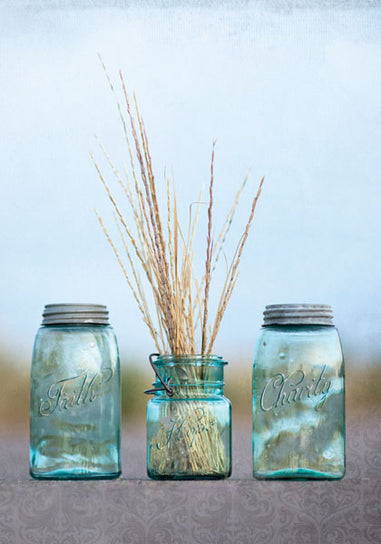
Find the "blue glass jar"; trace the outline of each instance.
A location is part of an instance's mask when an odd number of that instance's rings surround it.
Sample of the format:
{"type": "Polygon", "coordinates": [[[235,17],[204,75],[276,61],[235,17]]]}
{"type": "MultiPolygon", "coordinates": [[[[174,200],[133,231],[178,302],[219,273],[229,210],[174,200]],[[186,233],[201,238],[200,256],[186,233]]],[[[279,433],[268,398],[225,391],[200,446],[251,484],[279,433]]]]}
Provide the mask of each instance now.
{"type": "Polygon", "coordinates": [[[108,313],[105,306],[84,304],[58,304],[45,306],[43,323],[36,336],[31,372],[30,425],[30,473],[34,478],[63,479],[113,478],[120,476],[120,372],[117,342],[112,328],[108,323],[108,313]]]}
{"type": "Polygon", "coordinates": [[[231,475],[231,403],[223,396],[224,388],[223,374],[225,362],[221,357],[192,355],[176,356],[158,356],[152,364],[156,374],[155,388],[146,392],[155,394],[147,406],[147,470],[149,478],[158,479],[221,479],[231,475]]]}
{"type": "Polygon", "coordinates": [[[264,315],[264,325],[258,342],[254,359],[253,378],[253,460],[254,476],[258,478],[325,479],[339,479],[344,476],[345,466],[344,369],[344,362],[338,333],[332,322],[331,307],[324,305],[306,305],[289,304],[267,306],[264,315]]]}

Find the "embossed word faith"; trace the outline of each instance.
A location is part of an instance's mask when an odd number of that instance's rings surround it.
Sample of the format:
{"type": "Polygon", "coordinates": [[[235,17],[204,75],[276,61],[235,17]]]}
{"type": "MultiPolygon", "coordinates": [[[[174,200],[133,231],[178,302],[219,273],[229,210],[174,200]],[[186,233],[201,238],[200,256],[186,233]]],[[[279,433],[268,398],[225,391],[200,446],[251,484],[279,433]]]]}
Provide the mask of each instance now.
{"type": "Polygon", "coordinates": [[[111,368],[106,368],[90,377],[88,373],[85,373],[72,377],[60,380],[50,385],[47,391],[47,398],[40,399],[39,412],[40,416],[48,416],[52,414],[57,410],[65,410],[85,405],[91,403],[102,395],[104,391],[104,385],[110,381],[114,373],[111,368]]]}
{"type": "Polygon", "coordinates": [[[324,375],[326,368],[324,364],[318,378],[308,379],[303,370],[299,369],[288,376],[282,373],[278,373],[269,380],[263,390],[260,399],[260,403],[261,409],[265,412],[278,409],[313,397],[321,397],[315,408],[320,409],[325,402],[331,383],[324,375]]]}

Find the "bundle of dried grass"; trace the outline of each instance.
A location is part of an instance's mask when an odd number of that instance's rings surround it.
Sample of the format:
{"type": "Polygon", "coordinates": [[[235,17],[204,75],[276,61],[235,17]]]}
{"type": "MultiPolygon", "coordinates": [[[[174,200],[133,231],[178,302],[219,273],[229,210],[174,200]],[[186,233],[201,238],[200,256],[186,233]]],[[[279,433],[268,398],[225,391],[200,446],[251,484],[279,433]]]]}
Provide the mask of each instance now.
{"type": "MultiPolygon", "coordinates": [[[[130,100],[122,72],[119,73],[123,102],[118,101],[116,89],[105,71],[110,87],[115,97],[128,154],[129,172],[126,177],[116,169],[104,147],[99,145],[104,157],[126,199],[130,212],[126,214],[111,188],[100,166],[92,157],[97,172],[111,203],[120,235],[121,245],[115,242],[102,218],[98,215],[99,222],[120,266],[157,349],[161,354],[182,355],[200,354],[206,356],[212,353],[218,332],[236,284],[241,257],[253,222],[256,206],[263,186],[263,177],[252,201],[249,217],[227,270],[216,308],[214,319],[210,319],[210,304],[212,280],[233,221],[246,180],[239,190],[217,237],[213,237],[214,217],[214,176],[215,142],[212,149],[208,195],[205,265],[198,278],[194,271],[194,244],[201,208],[199,201],[190,205],[187,229],[183,228],[179,220],[176,193],[166,179],[164,202],[160,202],[146,130],[135,96],[130,100]],[[146,283],[150,288],[154,303],[152,311],[149,304],[146,283]]],[[[227,461],[221,436],[222,432],[212,411],[203,408],[207,424],[195,440],[186,429],[198,427],[196,412],[201,408],[193,387],[192,399],[177,406],[168,404],[168,416],[188,421],[189,425],[182,425],[182,437],[175,442],[163,441],[166,429],[162,424],[152,439],[151,462],[159,475],[170,475],[176,465],[180,473],[211,476],[226,472],[227,461]],[[165,447],[154,447],[164,443],[165,447]]],[[[188,382],[196,384],[202,382],[203,366],[186,368],[188,382]]],[[[190,397],[189,388],[178,387],[175,394],[180,397],[190,397]]]]}
{"type": "MultiPolygon", "coordinates": [[[[158,351],[163,354],[208,354],[212,353],[219,329],[236,284],[241,257],[253,222],[256,207],[263,185],[263,177],[253,200],[245,228],[226,273],[226,278],[220,294],[214,319],[210,320],[209,304],[212,278],[235,214],[246,180],[238,192],[221,230],[215,240],[213,236],[215,142],[212,150],[207,217],[207,226],[205,266],[202,277],[195,277],[193,267],[193,246],[200,208],[193,215],[191,204],[186,235],[179,221],[175,191],[166,179],[166,202],[164,206],[159,203],[157,187],[145,126],[135,97],[132,104],[128,94],[122,72],[119,73],[124,100],[124,107],[117,99],[117,105],[128,150],[130,171],[127,179],[115,168],[103,146],[99,146],[114,176],[125,194],[130,210],[128,215],[123,212],[98,163],[93,159],[95,167],[114,210],[124,252],[124,256],[98,214],[98,220],[116,257],[158,351]],[[152,291],[155,309],[154,314],[149,307],[139,268],[143,273],[152,291]]],[[[114,86],[108,77],[111,90],[116,95],[114,86]]]]}

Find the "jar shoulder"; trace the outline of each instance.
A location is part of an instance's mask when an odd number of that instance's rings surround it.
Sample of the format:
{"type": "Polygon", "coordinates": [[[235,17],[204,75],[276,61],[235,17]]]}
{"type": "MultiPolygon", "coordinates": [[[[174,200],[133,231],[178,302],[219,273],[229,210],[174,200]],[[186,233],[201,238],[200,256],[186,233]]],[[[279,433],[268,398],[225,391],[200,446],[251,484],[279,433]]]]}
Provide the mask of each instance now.
{"type": "Polygon", "coordinates": [[[113,328],[108,325],[82,325],[78,326],[72,325],[57,325],[53,326],[41,326],[36,333],[34,345],[34,349],[44,348],[46,345],[53,344],[66,344],[70,343],[91,341],[93,339],[96,341],[105,341],[113,344],[117,344],[117,340],[113,328]]]}
{"type": "Polygon", "coordinates": [[[96,335],[102,335],[106,336],[115,337],[115,334],[112,325],[106,325],[84,324],[76,325],[72,324],[68,325],[61,324],[63,325],[43,325],[38,329],[36,334],[36,338],[42,338],[54,336],[59,335],[61,336],[66,335],[80,335],[86,333],[90,333],[96,335]]]}
{"type": "Polygon", "coordinates": [[[321,337],[335,337],[339,336],[338,330],[335,326],[313,325],[286,325],[280,326],[274,325],[272,326],[262,327],[260,333],[260,337],[268,339],[277,338],[288,338],[297,339],[321,337]]]}
{"type": "Polygon", "coordinates": [[[69,326],[65,325],[63,326],[42,326],[37,332],[34,344],[32,359],[32,374],[36,368],[53,368],[57,369],[61,366],[69,367],[74,369],[79,365],[84,367],[86,362],[93,364],[101,365],[109,361],[113,364],[119,366],[119,352],[116,337],[112,327],[100,325],[93,325],[69,326]]]}
{"type": "Polygon", "coordinates": [[[254,365],[261,363],[267,365],[274,365],[276,360],[280,364],[290,361],[298,362],[301,356],[304,360],[306,357],[311,360],[324,359],[332,362],[336,365],[342,364],[343,357],[340,338],[336,327],[312,326],[305,326],[301,327],[295,326],[274,326],[272,327],[264,327],[258,339],[254,355],[254,365]]]}
{"type": "Polygon", "coordinates": [[[308,327],[299,327],[295,326],[279,327],[274,326],[272,327],[264,327],[261,331],[256,344],[256,352],[260,351],[263,348],[270,346],[284,345],[295,344],[293,345],[301,344],[305,345],[310,344],[329,344],[341,347],[340,337],[338,331],[335,327],[314,326],[308,327]]]}

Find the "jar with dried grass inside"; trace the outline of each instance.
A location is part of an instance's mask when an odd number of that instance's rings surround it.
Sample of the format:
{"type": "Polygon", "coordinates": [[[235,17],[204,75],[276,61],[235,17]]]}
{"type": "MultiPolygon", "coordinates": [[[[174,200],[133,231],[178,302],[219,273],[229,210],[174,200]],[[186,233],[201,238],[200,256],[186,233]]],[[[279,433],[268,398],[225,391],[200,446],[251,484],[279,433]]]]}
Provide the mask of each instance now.
{"type": "Polygon", "coordinates": [[[175,185],[165,172],[164,179],[158,180],[142,115],[136,97],[131,100],[122,72],[119,72],[120,88],[113,82],[101,60],[110,89],[115,99],[126,147],[127,156],[119,166],[114,163],[105,147],[99,142],[102,164],[92,155],[95,168],[113,209],[116,226],[114,235],[98,213],[99,223],[120,267],[158,354],[156,360],[150,359],[157,378],[154,390],[150,390],[154,395],[148,406],[148,475],[156,479],[200,479],[229,477],[231,468],[230,403],[223,395],[223,370],[226,363],[220,358],[212,355],[218,334],[237,282],[240,263],[254,219],[255,212],[264,181],[262,176],[257,189],[248,200],[249,208],[239,239],[229,251],[229,239],[233,224],[239,204],[248,179],[244,179],[222,221],[214,221],[216,197],[214,190],[215,173],[214,169],[215,141],[212,145],[209,186],[205,198],[201,190],[184,209],[184,201],[178,201],[175,185]],[[205,229],[201,239],[198,230],[200,222],[205,229]],[[108,180],[110,174],[116,183],[111,185],[108,180]],[[222,264],[222,274],[215,274],[222,264]],[[199,260],[200,250],[205,257],[199,260]]]}
{"type": "Polygon", "coordinates": [[[220,357],[213,355],[182,355],[178,356],[164,355],[157,358],[153,364],[156,375],[153,390],[148,391],[155,394],[147,406],[147,466],[148,476],[154,479],[221,479],[231,476],[231,403],[224,395],[224,367],[227,363],[220,357]]]}

